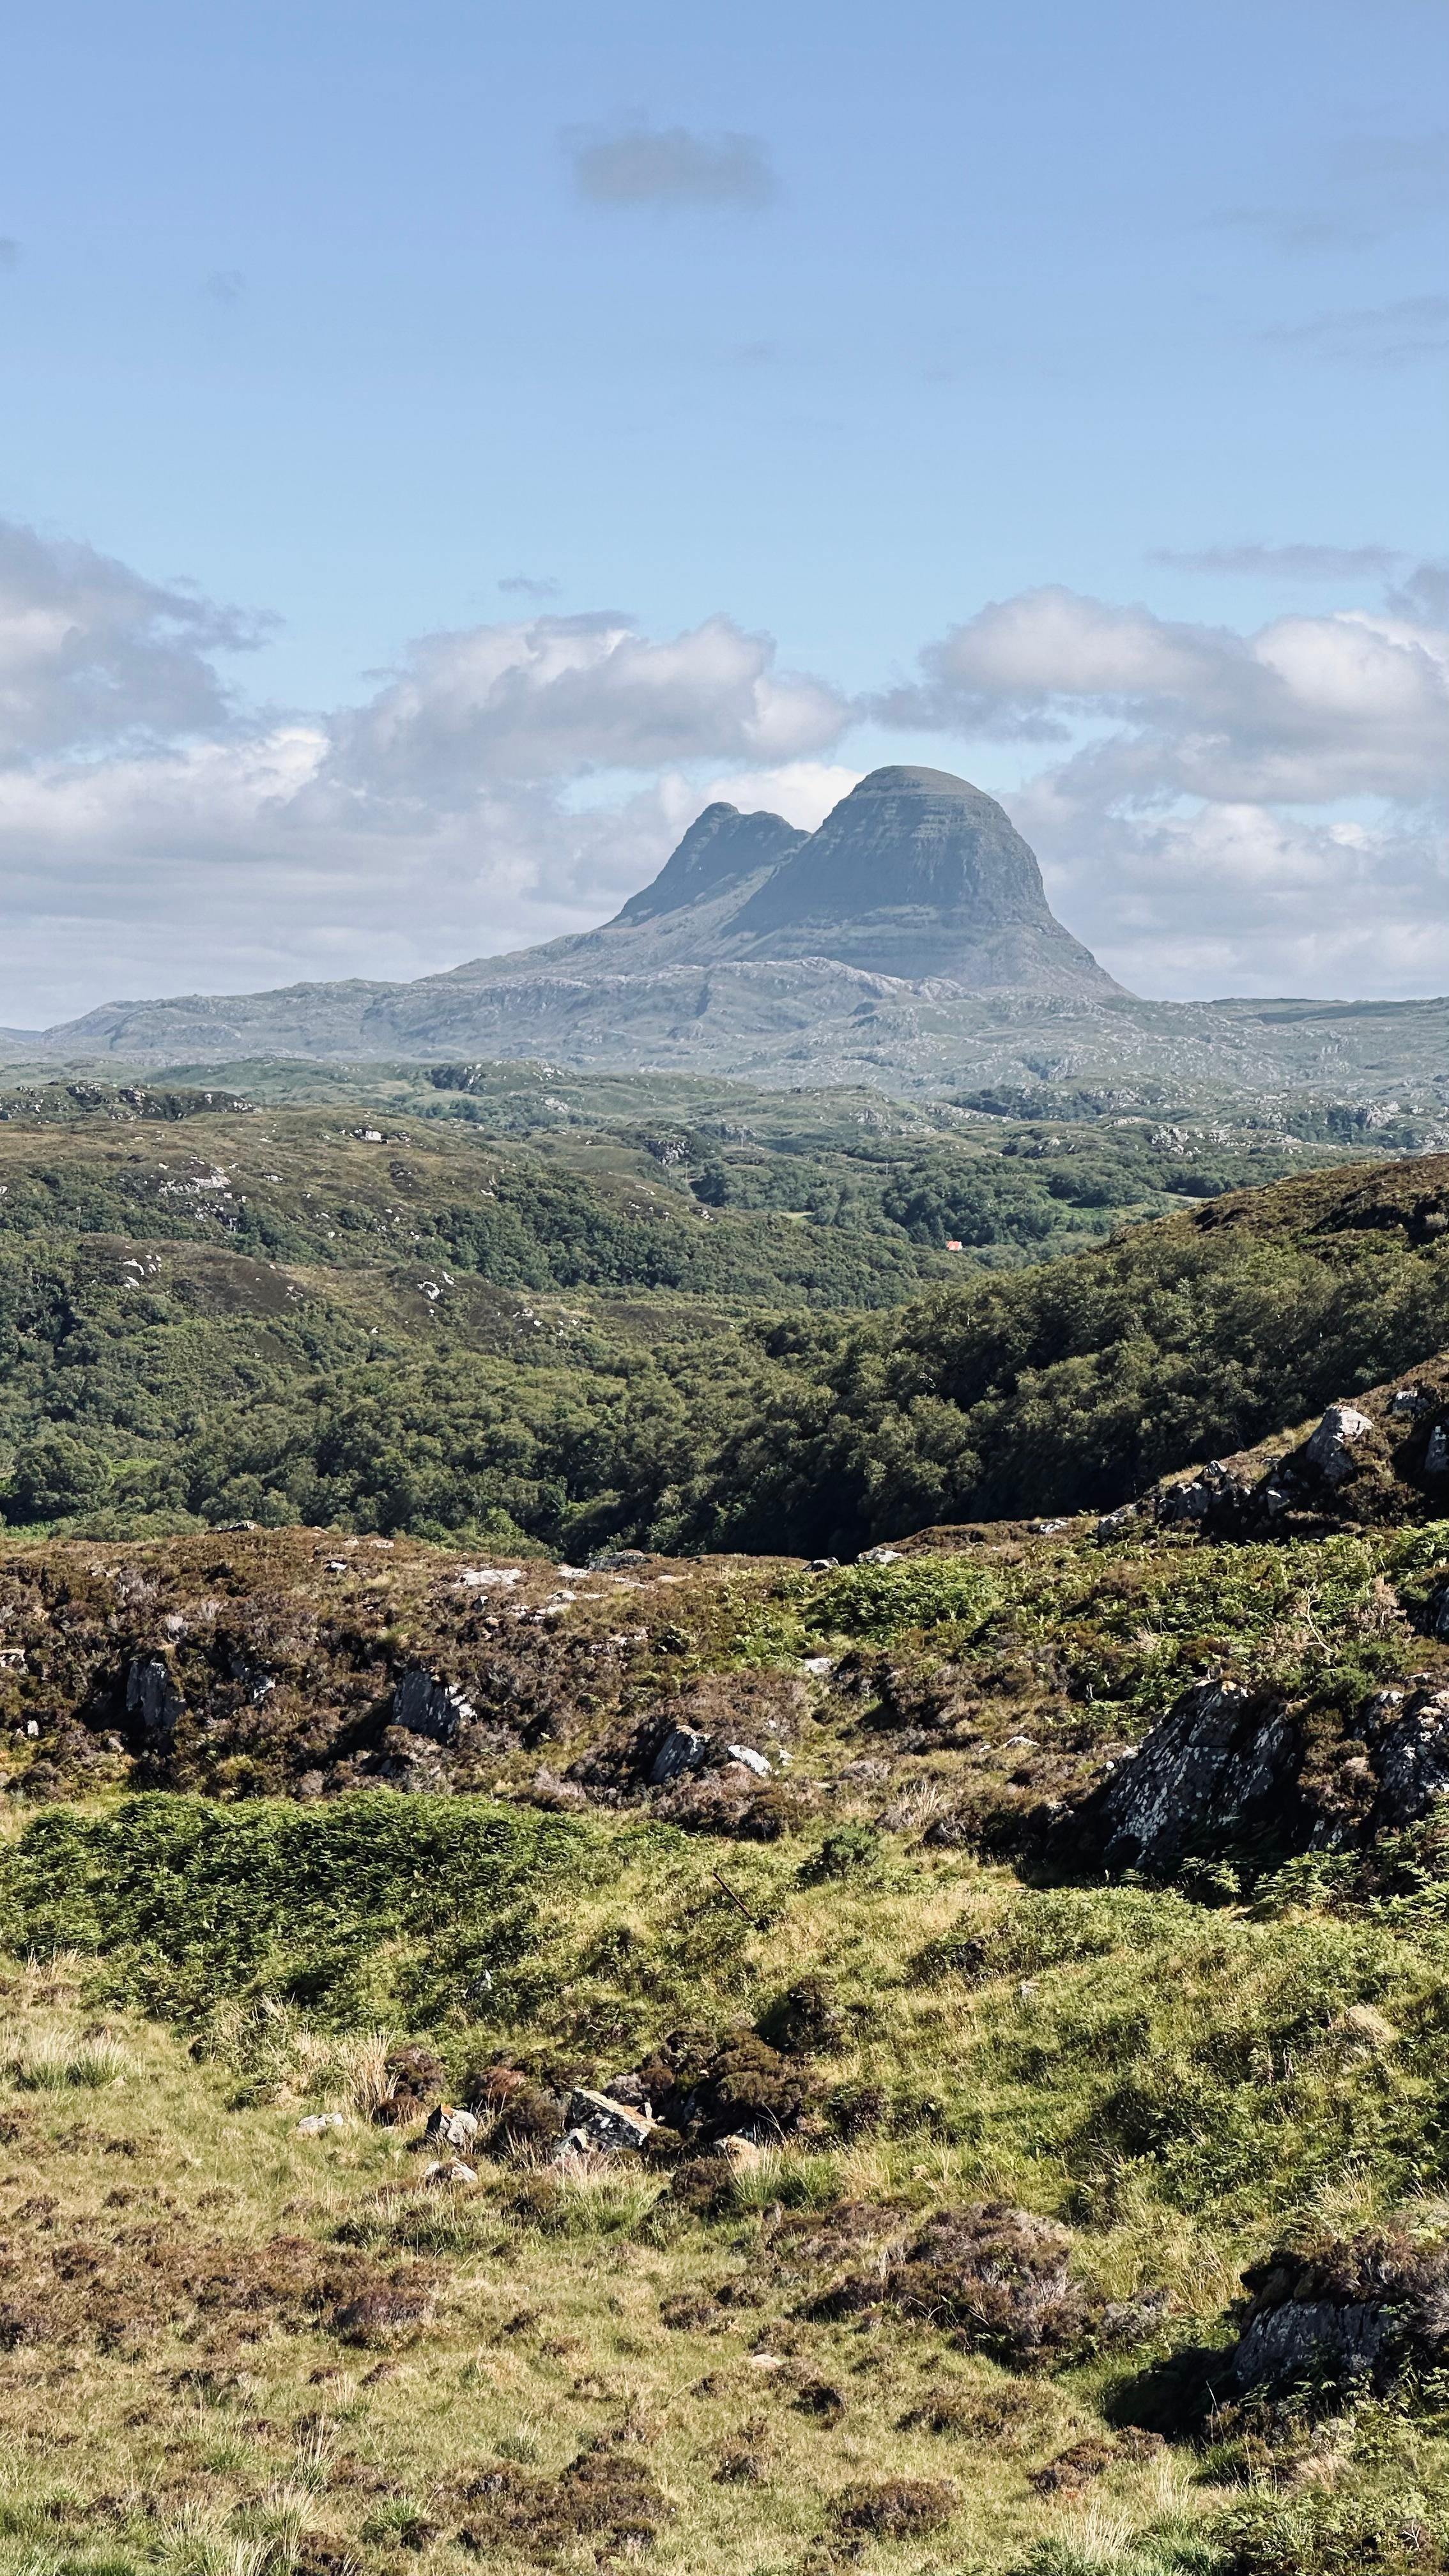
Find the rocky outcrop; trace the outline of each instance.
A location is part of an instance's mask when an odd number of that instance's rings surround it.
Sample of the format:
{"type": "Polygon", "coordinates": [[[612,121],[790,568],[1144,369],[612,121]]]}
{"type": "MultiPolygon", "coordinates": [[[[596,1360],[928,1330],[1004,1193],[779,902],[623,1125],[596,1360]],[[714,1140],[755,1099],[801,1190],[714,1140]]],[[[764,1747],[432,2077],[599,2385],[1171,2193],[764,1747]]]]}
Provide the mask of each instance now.
{"type": "Polygon", "coordinates": [[[1336,1399],[1313,1425],[1163,1480],[1139,1498],[1101,1516],[1098,1533],[1105,1538],[1125,1537],[1136,1526],[1193,1525],[1209,1536],[1236,1538],[1320,1533],[1328,1529],[1442,1514],[1449,1506],[1449,1354],[1428,1361],[1410,1383],[1388,1383],[1360,1395],[1356,1401],[1336,1399]]]}
{"type": "Polygon", "coordinates": [[[1239,2312],[1240,2333],[1229,2364],[1230,2387],[1239,2397],[1256,2391],[1279,2396],[1297,2387],[1325,2402],[1387,2391],[1409,2371],[1441,2367],[1449,2344],[1449,2249],[1434,2239],[1416,2239],[1400,2228],[1368,2229],[1347,2242],[1323,2233],[1278,2248],[1242,2276],[1249,2296],[1239,2312]]]}
{"type": "Polygon", "coordinates": [[[400,1679],[393,1693],[393,1724],[409,1733],[445,1746],[455,1744],[464,1725],[472,1720],[476,1711],[464,1692],[430,1674],[422,1667],[413,1667],[400,1679]]]}
{"type": "Polygon", "coordinates": [[[185,1706],[167,1660],[158,1653],[133,1657],[126,1672],[125,1707],[127,1719],[138,1732],[143,1752],[153,1756],[164,1755],[172,1743],[185,1706]]]}
{"type": "Polygon", "coordinates": [[[1297,1788],[1297,1731],[1279,1709],[1229,1682],[1211,1682],[1189,1689],[1134,1753],[1123,1756],[1105,1785],[1071,1821],[1061,1837],[1100,1855],[1101,1866],[1115,1875],[1131,1868],[1168,1876],[1188,1855],[1265,1831],[1292,1846],[1307,1837],[1312,1822],[1297,1788]]]}

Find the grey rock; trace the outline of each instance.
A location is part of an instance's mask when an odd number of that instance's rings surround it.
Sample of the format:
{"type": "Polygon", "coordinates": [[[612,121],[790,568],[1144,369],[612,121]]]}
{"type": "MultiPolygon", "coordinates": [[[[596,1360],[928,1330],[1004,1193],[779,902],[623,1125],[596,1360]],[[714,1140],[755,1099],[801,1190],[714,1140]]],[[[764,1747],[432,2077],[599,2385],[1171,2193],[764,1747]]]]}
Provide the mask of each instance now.
{"type": "Polygon", "coordinates": [[[1421,1399],[1420,1390],[1416,1387],[1404,1387],[1396,1390],[1391,1398],[1390,1411],[1394,1416],[1414,1415],[1419,1411],[1421,1399]]]}
{"type": "Polygon", "coordinates": [[[567,2105],[564,2150],[577,2149],[596,2153],[641,2152],[648,2144],[656,2123],[641,2110],[587,2088],[575,2089],[567,2105]]]}
{"type": "Polygon", "coordinates": [[[1449,1428],[1442,1424],[1436,1424],[1431,1431],[1425,1452],[1424,1469],[1426,1476],[1437,1478],[1449,1475],[1449,1428]]]}
{"type": "Polygon", "coordinates": [[[767,1758],[753,1748],[740,1744],[730,1744],[727,1748],[729,1759],[761,1778],[771,1777],[771,1765],[767,1758]]]}
{"type": "Polygon", "coordinates": [[[1390,2328],[1383,2305],[1367,2300],[1341,2304],[1326,2300],[1292,2300],[1265,2311],[1250,2320],[1234,2352],[1231,2376],[1242,2393],[1261,2387],[1281,2387],[1305,2380],[1327,2379],[1337,2382],[1369,2377],[1380,2357],[1390,2328]]]}
{"type": "Polygon", "coordinates": [[[397,1684],[393,1694],[392,1722],[410,1733],[447,1746],[456,1742],[462,1726],[472,1720],[475,1713],[471,1703],[459,1689],[434,1677],[421,1667],[412,1667],[397,1684]]]}
{"type": "Polygon", "coordinates": [[[339,2112],[309,2115],[297,2122],[295,2133],[300,2136],[315,2137],[346,2127],[345,2115],[339,2112]]]}
{"type": "Polygon", "coordinates": [[[460,2152],[466,2152],[475,2145],[480,2129],[479,2119],[468,2110],[438,2103],[429,2115],[424,2132],[425,2139],[438,2141],[460,2152]]]}
{"type": "Polygon", "coordinates": [[[679,1724],[670,1730],[656,1754],[649,1774],[651,1786],[663,1786],[703,1766],[709,1750],[707,1740],[701,1733],[679,1724]]]}
{"type": "Polygon", "coordinates": [[[1328,1406],[1319,1424],[1305,1445],[1304,1458],[1332,1483],[1340,1482],[1352,1472],[1355,1464],[1353,1448],[1373,1430],[1370,1418],[1350,1404],[1339,1402],[1328,1406]]]}
{"type": "Polygon", "coordinates": [[[862,1552],[858,1561],[862,1563],[887,1564],[904,1561],[903,1551],[888,1546],[877,1545],[862,1552]]]}
{"type": "Polygon", "coordinates": [[[1373,1817],[1375,1830],[1395,1829],[1422,1816],[1433,1801],[1449,1792],[1449,1693],[1440,1693],[1417,1702],[1385,1729],[1379,1757],[1379,1794],[1373,1817]]]}
{"type": "Polygon", "coordinates": [[[1107,1869],[1169,1869],[1209,1831],[1217,1840],[1279,1807],[1292,1785],[1296,1739],[1290,1722],[1235,1684],[1214,1682],[1192,1686],[1138,1747],[1136,1758],[1113,1772],[1082,1815],[1092,1841],[1101,1848],[1107,1869]]]}
{"type": "Polygon", "coordinates": [[[133,1657],[126,1674],[126,1716],[138,1723],[147,1750],[162,1750],[172,1742],[178,1721],[184,1713],[184,1702],[166,1660],[158,1655],[133,1657]]]}

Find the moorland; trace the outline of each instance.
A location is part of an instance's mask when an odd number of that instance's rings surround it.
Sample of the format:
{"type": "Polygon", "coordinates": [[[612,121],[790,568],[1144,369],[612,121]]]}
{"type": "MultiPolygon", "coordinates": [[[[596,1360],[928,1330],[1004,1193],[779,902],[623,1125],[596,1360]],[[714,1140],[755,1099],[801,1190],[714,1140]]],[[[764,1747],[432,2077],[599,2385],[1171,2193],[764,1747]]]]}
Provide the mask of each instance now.
{"type": "Polygon", "coordinates": [[[1430,2576],[1449,2567],[1449,1842],[1449,1161],[1387,1112],[1373,1127],[1319,1094],[1268,1120],[1068,1094],[925,1101],[465,1064],[205,1066],[134,1080],[48,1073],[0,1098],[0,1739],[5,2030],[0,2048],[0,2563],[41,2576],[391,2576],[645,2563],[665,2571],[980,2571],[980,2576],[1430,2576]]]}

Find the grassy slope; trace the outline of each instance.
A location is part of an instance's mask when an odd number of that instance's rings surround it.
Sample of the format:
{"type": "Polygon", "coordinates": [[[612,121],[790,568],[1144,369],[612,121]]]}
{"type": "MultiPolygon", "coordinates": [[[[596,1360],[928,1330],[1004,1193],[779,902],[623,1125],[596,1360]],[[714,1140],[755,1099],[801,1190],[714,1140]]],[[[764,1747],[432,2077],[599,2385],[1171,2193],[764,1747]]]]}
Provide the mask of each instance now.
{"type": "Polygon", "coordinates": [[[1358,2565],[1437,2571],[1449,2514],[1449,2442],[1435,2391],[1288,2430],[1254,2492],[1232,2446],[1136,2450],[1120,2431],[1123,2383],[1155,2355],[1221,2336],[1240,2268],[1305,2214],[1345,2230],[1407,2203],[1431,2224],[1443,2180],[1449,1921],[1435,1874],[1368,1906],[1299,1873],[1212,1911],[1169,1889],[1024,1887],[1006,1867],[924,1838],[952,1799],[1033,1797],[1145,1726],[1203,1668],[1272,1687],[1341,1729],[1364,1691],[1449,1658],[1419,1622],[1443,1527],[1279,1547],[1024,1537],[814,1577],[786,1564],[624,1567],[564,1613],[539,1567],[473,1622],[450,1560],[420,1547],[349,1552],[289,1532],[135,1549],[17,1549],[2,1570],[13,1778],[73,1794],[37,1809],[19,1796],[3,1891],[12,1970],[4,2202],[12,2219],[0,2399],[16,2465],[0,2543],[17,2567],[104,2569],[463,2569],[480,2475],[532,2476],[512,2542],[485,2545],[498,2567],[594,2564],[598,2534],[554,2545],[564,2469],[587,2449],[656,2528],[659,2569],[980,2568],[1058,2575],[1090,2541],[1114,2571],[1196,2566],[1219,2576],[1345,2576],[1358,2565]],[[476,1686],[511,1629],[513,1669],[612,1644],[607,1681],[547,1745],[553,1765],[711,1674],[753,1689],[829,1652],[795,1732],[796,1821],[765,1844],[670,1828],[652,1803],[566,1812],[529,1789],[537,1752],[489,1747],[514,1796],[238,1798],[259,1776],[211,1776],[228,1797],[130,1796],[94,1676],[143,1644],[170,1655],[196,1721],[177,1758],[203,1767],[223,1708],[217,1628],[246,1630],[281,1673],[255,1734],[281,1746],[360,1677],[366,1698],[418,1654],[476,1686]],[[554,2085],[611,2077],[681,2025],[715,2036],[749,2023],[774,2036],[807,2103],[801,2131],[707,2214],[681,2207],[665,2169],[559,2180],[499,2151],[466,2189],[425,2188],[408,2137],[367,2125],[385,2033],[439,2047],[457,2089],[498,2050],[554,2085]],[[932,2211],[999,2197],[1067,2223],[1079,2280],[1112,2298],[1166,2297],[1148,2346],[1024,2372],[928,2323],[816,2314],[819,2293],[932,2211]],[[953,2482],[945,2526],[898,2543],[841,2529],[844,2490],[909,2477],[953,2482]],[[351,2341],[337,2309],[411,2265],[430,2265],[425,2313],[351,2341]],[[971,1714],[961,1742],[901,1722],[908,1688],[946,1667],[971,1714]],[[299,2115],[341,2108],[340,2132],[300,2139],[299,2115]],[[63,1741],[83,1699],[93,1763],[63,1741]]]}

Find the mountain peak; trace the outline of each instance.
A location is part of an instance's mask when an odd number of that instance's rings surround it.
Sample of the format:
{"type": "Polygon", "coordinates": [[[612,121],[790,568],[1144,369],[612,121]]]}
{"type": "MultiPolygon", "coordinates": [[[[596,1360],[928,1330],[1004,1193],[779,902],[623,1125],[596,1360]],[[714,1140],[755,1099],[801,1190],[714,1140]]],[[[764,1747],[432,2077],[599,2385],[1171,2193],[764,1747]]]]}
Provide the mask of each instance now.
{"type": "Polygon", "coordinates": [[[627,901],[609,927],[643,923],[716,895],[737,879],[780,866],[809,837],[769,810],[745,814],[728,802],[718,801],[707,806],[688,830],[656,878],[627,901]]]}
{"type": "Polygon", "coordinates": [[[951,772],[896,764],[871,772],[836,806],[821,826],[744,903],[728,925],[734,955],[821,955],[907,979],[946,978],[980,989],[1005,986],[1116,989],[1092,956],[1061,927],[1050,910],[1035,855],[996,800],[951,772]]]}

